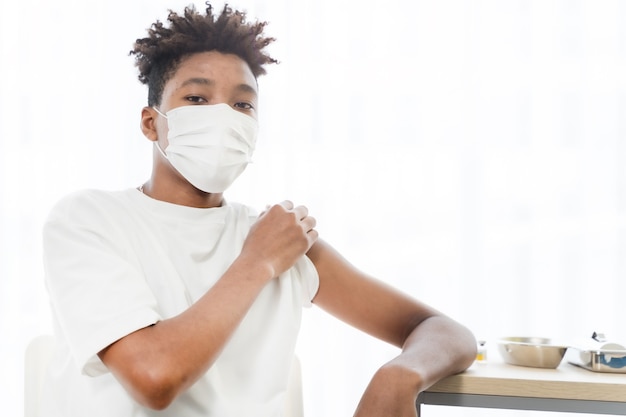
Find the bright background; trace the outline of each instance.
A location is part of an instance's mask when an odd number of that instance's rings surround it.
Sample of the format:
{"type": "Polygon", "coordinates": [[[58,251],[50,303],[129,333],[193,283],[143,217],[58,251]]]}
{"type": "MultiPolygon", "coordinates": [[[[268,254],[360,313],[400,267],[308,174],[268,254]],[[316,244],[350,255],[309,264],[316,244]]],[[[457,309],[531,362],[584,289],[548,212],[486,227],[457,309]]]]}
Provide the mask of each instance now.
{"type": "MultiPolygon", "coordinates": [[[[598,330],[625,344],[626,284],[626,2],[602,0],[390,0],[383,2],[356,0],[240,0],[232,6],[248,10],[250,18],[270,21],[266,32],[279,39],[269,50],[282,64],[268,68],[269,74],[261,79],[261,134],[255,160],[226,197],[260,207],[288,198],[308,206],[318,221],[320,234],[360,268],[438,308],[471,328],[479,338],[488,339],[489,355],[497,357],[494,340],[504,335],[534,335],[576,341],[598,330]]],[[[0,0],[0,395],[5,415],[22,415],[22,357],[27,340],[51,329],[41,261],[41,226],[52,205],[65,194],[81,188],[118,189],[140,185],[149,177],[151,146],[139,131],[139,113],[147,98],[127,51],[155,19],[165,19],[168,7],[180,12],[189,0],[142,0],[95,2],[72,0],[0,0]]],[[[362,335],[315,308],[306,311],[298,352],[303,364],[307,416],[349,416],[374,369],[397,352],[391,347],[362,335]]]]}

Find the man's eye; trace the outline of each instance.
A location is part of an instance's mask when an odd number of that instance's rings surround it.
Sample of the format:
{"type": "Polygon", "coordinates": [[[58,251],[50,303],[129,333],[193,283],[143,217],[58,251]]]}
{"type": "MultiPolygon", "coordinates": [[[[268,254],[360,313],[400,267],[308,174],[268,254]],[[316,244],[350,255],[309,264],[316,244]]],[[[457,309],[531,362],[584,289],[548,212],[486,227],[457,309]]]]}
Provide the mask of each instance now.
{"type": "Polygon", "coordinates": [[[242,109],[249,110],[254,109],[254,108],[250,103],[244,102],[237,102],[236,104],[235,102],[235,107],[237,107],[242,109]]]}
{"type": "Polygon", "coordinates": [[[185,98],[187,99],[186,100],[191,102],[194,103],[202,103],[207,101],[202,97],[200,96],[189,96],[185,98]]]}

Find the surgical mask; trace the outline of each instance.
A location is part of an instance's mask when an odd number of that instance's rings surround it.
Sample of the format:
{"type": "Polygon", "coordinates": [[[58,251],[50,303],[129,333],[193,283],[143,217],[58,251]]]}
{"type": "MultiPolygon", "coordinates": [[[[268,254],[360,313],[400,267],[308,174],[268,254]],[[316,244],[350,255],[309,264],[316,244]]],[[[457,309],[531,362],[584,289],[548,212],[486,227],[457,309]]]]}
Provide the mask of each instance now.
{"type": "Polygon", "coordinates": [[[163,151],[157,141],[155,143],[159,151],[184,178],[197,188],[208,193],[220,193],[226,190],[245,169],[251,158],[255,146],[258,129],[258,123],[254,118],[237,111],[227,104],[222,103],[214,105],[198,105],[178,107],[168,111],[165,115],[155,108],[158,113],[167,119],[169,145],[163,151]]]}

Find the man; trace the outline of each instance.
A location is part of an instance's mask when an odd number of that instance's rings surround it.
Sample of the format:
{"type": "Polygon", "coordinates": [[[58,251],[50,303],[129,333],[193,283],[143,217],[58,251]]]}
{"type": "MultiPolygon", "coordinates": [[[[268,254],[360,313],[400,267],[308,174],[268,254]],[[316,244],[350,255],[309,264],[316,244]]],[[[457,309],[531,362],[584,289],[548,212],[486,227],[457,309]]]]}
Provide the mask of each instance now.
{"type": "Polygon", "coordinates": [[[51,371],[44,406],[48,416],[275,416],[282,416],[284,398],[303,307],[312,303],[361,330],[401,348],[401,353],[376,371],[357,408],[355,416],[416,416],[415,401],[417,394],[444,376],[465,370],[475,358],[475,339],[466,328],[427,306],[360,272],[317,236],[316,221],[305,208],[287,201],[268,207],[259,216],[246,206],[225,201],[223,193],[247,165],[256,142],[258,93],[257,77],[265,73],[264,65],[276,62],[262,50],[274,39],[263,36],[264,23],[247,23],[245,14],[226,7],[217,15],[209,5],[204,14],[189,6],[181,15],[170,11],[167,26],[157,21],[144,39],[138,39],[133,50],[142,82],[148,85],[148,106],[141,110],[141,130],[154,145],[152,178],[140,187],[117,192],[86,190],[64,198],[52,211],[43,231],[46,275],[59,345],[51,371]]]}

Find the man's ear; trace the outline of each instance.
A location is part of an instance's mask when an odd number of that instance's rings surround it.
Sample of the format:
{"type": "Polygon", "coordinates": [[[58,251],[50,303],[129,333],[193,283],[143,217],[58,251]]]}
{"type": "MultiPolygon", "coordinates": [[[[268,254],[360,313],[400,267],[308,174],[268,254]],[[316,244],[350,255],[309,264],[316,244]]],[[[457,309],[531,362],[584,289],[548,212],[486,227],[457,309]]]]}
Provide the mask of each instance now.
{"type": "Polygon", "coordinates": [[[145,137],[151,141],[156,142],[158,138],[156,123],[156,118],[158,117],[158,113],[151,107],[147,106],[142,108],[141,114],[141,118],[140,127],[145,137]]]}

